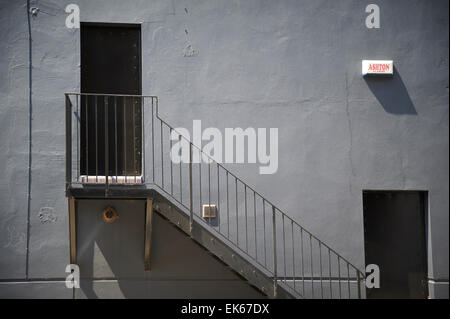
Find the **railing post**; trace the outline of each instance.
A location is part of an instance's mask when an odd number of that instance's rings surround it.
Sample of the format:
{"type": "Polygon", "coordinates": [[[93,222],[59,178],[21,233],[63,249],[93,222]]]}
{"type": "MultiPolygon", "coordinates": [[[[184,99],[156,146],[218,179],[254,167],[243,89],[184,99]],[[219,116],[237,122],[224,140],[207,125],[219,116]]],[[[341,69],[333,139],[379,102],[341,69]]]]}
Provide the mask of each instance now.
{"type": "Polygon", "coordinates": [[[276,244],[277,246],[276,239],[276,213],[275,206],[272,205],[273,223],[273,254],[274,274],[274,298],[278,297],[277,296],[277,259],[276,244]]]}
{"type": "Polygon", "coordinates": [[[69,189],[72,177],[72,129],[71,112],[72,112],[71,108],[71,104],[69,96],[65,93],[66,115],[66,191],[69,189]]]}
{"type": "Polygon", "coordinates": [[[189,221],[190,225],[190,233],[192,237],[193,223],[193,193],[192,195],[193,189],[192,170],[192,163],[193,159],[192,148],[192,144],[193,143],[189,142],[189,203],[190,217],[189,221]]]}

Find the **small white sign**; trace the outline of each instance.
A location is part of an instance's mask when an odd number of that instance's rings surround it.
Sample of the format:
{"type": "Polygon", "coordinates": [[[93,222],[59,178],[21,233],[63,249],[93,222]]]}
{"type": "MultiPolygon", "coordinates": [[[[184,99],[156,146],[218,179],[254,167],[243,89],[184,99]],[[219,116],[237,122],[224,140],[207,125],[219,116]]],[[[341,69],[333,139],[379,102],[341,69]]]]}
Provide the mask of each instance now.
{"type": "Polygon", "coordinates": [[[394,68],[392,60],[363,60],[362,63],[362,76],[376,75],[393,76],[393,68],[394,68]]]}

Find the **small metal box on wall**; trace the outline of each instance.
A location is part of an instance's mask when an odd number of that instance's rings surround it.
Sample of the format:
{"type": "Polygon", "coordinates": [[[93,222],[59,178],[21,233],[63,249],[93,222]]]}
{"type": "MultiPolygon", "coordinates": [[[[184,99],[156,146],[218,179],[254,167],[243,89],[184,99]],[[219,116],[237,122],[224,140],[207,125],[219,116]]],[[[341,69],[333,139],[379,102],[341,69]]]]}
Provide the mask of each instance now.
{"type": "Polygon", "coordinates": [[[202,217],[205,218],[216,218],[216,212],[217,210],[216,205],[203,205],[202,208],[202,217]]]}

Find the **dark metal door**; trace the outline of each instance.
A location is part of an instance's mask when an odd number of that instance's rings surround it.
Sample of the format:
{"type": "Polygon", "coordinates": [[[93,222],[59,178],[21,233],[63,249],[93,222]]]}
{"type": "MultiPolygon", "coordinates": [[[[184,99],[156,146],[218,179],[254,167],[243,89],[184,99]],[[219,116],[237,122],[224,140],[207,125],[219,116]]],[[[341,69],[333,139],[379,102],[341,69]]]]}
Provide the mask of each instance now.
{"type": "Polygon", "coordinates": [[[98,96],[90,95],[82,96],[80,123],[81,128],[80,141],[81,146],[80,163],[81,175],[105,175],[106,159],[108,162],[108,176],[140,175],[142,163],[141,156],[142,139],[141,98],[129,97],[103,96],[108,94],[131,95],[141,95],[141,31],[139,25],[98,24],[84,23],[81,27],[81,93],[102,94],[98,96]],[[105,155],[105,144],[108,145],[108,153],[105,155]],[[108,111],[105,118],[106,107],[108,111]],[[107,119],[108,125],[104,127],[107,119]]]}
{"type": "Polygon", "coordinates": [[[366,264],[377,264],[380,269],[380,289],[367,289],[367,298],[424,298],[428,297],[426,245],[426,213],[426,192],[401,191],[381,192],[364,192],[363,196],[366,264]]]}

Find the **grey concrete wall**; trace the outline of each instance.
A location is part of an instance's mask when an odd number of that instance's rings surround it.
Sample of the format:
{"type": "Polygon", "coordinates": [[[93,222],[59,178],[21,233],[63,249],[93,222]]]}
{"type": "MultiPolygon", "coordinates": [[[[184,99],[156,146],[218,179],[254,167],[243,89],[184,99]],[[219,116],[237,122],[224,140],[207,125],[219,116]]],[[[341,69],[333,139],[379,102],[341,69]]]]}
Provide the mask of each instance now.
{"type": "MultiPolygon", "coordinates": [[[[204,127],[279,127],[279,171],[273,175],[259,175],[257,165],[226,165],[233,171],[360,268],[365,264],[362,221],[362,189],[429,190],[428,239],[429,277],[440,284],[438,289],[431,283],[432,297],[448,296],[449,206],[448,97],[448,1],[359,1],[355,0],[327,1],[124,1],[30,1],[43,11],[31,19],[32,55],[32,133],[29,137],[28,29],[25,1],[0,0],[0,118],[2,130],[0,137],[0,278],[2,286],[28,279],[62,279],[68,259],[67,203],[64,194],[64,92],[79,91],[79,30],[66,29],[64,7],[70,3],[79,3],[82,21],[142,23],[143,61],[143,93],[159,96],[161,114],[171,125],[191,128],[193,119],[201,119],[204,127]],[[393,59],[396,69],[393,79],[362,79],[361,59],[393,59]],[[381,8],[381,29],[365,28],[365,5],[376,2],[381,8]],[[30,201],[28,210],[28,139],[32,138],[30,201]],[[184,57],[184,50],[190,45],[199,52],[195,57],[184,57]]],[[[120,281],[106,284],[120,287],[120,281]]]]}

